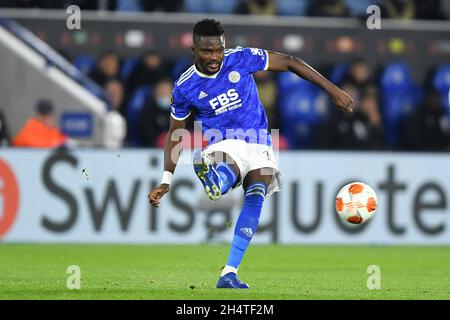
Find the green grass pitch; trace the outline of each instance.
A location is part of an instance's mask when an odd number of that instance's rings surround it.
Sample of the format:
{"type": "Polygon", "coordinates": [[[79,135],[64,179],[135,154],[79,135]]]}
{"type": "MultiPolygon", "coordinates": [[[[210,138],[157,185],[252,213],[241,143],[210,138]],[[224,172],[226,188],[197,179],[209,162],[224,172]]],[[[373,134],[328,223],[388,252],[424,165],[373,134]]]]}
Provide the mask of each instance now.
{"type": "Polygon", "coordinates": [[[240,278],[252,287],[248,290],[214,289],[215,283],[228,254],[229,245],[187,245],[183,246],[161,245],[50,245],[0,244],[0,299],[100,299],[217,300],[249,299],[254,300],[347,299],[450,299],[450,247],[332,246],[310,246],[254,245],[250,246],[239,272],[240,278]],[[81,290],[69,290],[65,284],[69,276],[66,272],[69,265],[79,265],[81,272],[81,290]],[[371,290],[367,288],[368,273],[367,268],[371,265],[378,265],[381,271],[381,290],[371,290]]]}

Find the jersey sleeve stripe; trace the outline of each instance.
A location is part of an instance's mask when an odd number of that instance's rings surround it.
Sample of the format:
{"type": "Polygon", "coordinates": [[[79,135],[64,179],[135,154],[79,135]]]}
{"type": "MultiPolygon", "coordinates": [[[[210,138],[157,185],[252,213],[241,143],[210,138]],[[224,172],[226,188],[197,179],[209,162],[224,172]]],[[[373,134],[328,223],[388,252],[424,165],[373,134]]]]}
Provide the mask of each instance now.
{"type": "Polygon", "coordinates": [[[192,71],[192,70],[194,67],[194,65],[191,66],[181,74],[180,78],[181,78],[183,77],[191,71],[192,71]]]}
{"type": "Polygon", "coordinates": [[[239,52],[244,50],[241,48],[238,49],[229,49],[225,50],[225,56],[227,56],[233,53],[239,52]]]}
{"type": "Polygon", "coordinates": [[[194,71],[196,70],[192,71],[192,73],[191,73],[186,77],[178,82],[177,85],[178,86],[179,86],[183,83],[191,78],[193,74],[194,75],[196,72],[194,71]]]}
{"type": "Polygon", "coordinates": [[[181,121],[186,119],[190,116],[191,112],[189,112],[189,114],[184,117],[176,117],[172,112],[171,114],[172,118],[174,118],[176,120],[181,121]]]}
{"type": "Polygon", "coordinates": [[[195,71],[194,66],[191,66],[190,68],[181,75],[177,83],[177,85],[180,85],[178,84],[184,80],[184,79],[188,77],[195,71]]]}

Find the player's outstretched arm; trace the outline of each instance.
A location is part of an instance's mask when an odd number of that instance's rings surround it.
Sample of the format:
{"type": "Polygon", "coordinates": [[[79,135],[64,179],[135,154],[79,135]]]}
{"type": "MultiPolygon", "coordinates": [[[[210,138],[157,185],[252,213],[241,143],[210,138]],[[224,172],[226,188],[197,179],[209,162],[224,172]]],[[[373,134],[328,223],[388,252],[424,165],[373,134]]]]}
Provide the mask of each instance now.
{"type": "Polygon", "coordinates": [[[152,190],[148,196],[150,203],[155,207],[159,207],[160,200],[164,195],[170,191],[170,184],[171,178],[174,172],[181,152],[182,146],[182,134],[177,134],[176,130],[180,129],[184,129],[186,125],[184,120],[177,120],[170,116],[170,128],[168,133],[166,139],[164,150],[164,171],[163,178],[161,184],[152,190]]]}
{"type": "Polygon", "coordinates": [[[302,78],[318,85],[326,91],[331,97],[336,106],[348,112],[352,112],[352,107],[353,100],[346,92],[342,90],[327,79],[301,59],[288,55],[276,52],[269,51],[269,63],[268,70],[277,72],[290,71],[302,78]]]}

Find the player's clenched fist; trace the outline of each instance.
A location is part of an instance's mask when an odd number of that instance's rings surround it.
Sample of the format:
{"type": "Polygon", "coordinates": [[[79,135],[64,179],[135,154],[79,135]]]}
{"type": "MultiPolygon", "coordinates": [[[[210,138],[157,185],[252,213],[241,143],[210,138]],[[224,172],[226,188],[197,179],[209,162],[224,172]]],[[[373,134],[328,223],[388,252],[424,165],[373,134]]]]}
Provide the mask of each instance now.
{"type": "Polygon", "coordinates": [[[353,99],[344,91],[338,88],[333,92],[332,97],[333,103],[339,108],[343,109],[344,111],[351,112],[353,111],[352,106],[353,103],[353,99]]]}
{"type": "Polygon", "coordinates": [[[159,206],[160,200],[164,195],[170,191],[170,185],[166,184],[161,184],[161,185],[155,188],[149,193],[148,197],[151,204],[153,206],[158,208],[159,206]]]}

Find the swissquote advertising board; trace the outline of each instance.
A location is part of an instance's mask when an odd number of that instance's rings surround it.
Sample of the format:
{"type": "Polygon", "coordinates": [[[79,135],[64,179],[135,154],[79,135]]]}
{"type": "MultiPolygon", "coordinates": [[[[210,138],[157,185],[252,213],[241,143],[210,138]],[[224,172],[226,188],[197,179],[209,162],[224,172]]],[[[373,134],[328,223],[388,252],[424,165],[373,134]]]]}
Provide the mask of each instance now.
{"type": "MultiPolygon", "coordinates": [[[[229,242],[232,238],[236,221],[242,204],[243,192],[239,188],[216,202],[209,201],[195,175],[191,163],[191,152],[184,152],[174,176],[171,192],[162,199],[160,209],[151,208],[147,196],[152,187],[159,183],[163,169],[163,154],[161,150],[124,150],[116,151],[82,150],[59,152],[40,150],[2,149],[0,156],[0,242],[93,243],[181,243],[229,242]]],[[[310,244],[450,244],[450,155],[442,154],[349,152],[280,152],[278,159],[283,176],[282,191],[266,200],[254,243],[310,244]],[[366,224],[355,226],[340,221],[335,211],[335,197],[340,187],[351,181],[362,181],[373,187],[378,197],[378,207],[374,218],[366,224]]]]}

